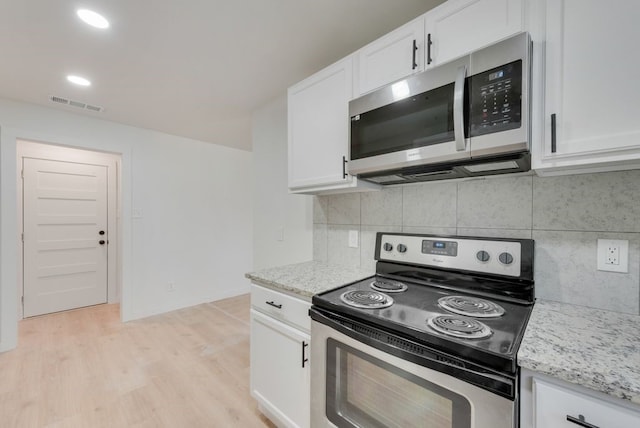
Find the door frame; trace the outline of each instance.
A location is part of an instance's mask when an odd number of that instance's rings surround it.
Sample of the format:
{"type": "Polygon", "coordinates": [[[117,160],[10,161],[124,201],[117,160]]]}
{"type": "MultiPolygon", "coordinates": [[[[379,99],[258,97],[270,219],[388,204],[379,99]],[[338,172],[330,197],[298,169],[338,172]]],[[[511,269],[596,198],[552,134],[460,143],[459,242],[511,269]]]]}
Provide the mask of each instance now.
{"type": "MultiPolygon", "coordinates": [[[[121,291],[122,266],[121,259],[121,213],[121,178],[122,160],[120,154],[110,153],[53,144],[37,142],[18,138],[16,142],[16,176],[18,201],[17,206],[17,222],[19,237],[24,232],[23,199],[24,186],[22,177],[23,159],[29,158],[100,165],[107,167],[107,225],[109,232],[109,244],[107,248],[107,303],[116,303],[120,301],[121,291]]],[[[18,319],[24,319],[23,305],[24,287],[24,255],[23,240],[19,238],[17,259],[18,263],[17,282],[17,293],[18,319]]]]}

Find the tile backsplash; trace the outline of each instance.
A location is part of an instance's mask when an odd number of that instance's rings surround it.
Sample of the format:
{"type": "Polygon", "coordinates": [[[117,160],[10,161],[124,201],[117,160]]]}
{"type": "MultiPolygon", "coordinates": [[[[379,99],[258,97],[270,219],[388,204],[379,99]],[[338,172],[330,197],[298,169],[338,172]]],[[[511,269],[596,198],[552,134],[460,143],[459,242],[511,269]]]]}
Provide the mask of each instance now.
{"type": "Polygon", "coordinates": [[[640,170],[556,177],[518,176],[489,177],[465,181],[437,182],[390,187],[377,192],[357,193],[314,197],[314,259],[336,264],[357,265],[374,268],[374,248],[376,232],[428,233],[467,236],[485,236],[535,239],[535,263],[536,295],[541,298],[626,313],[640,314],[640,170]],[[596,269],[597,239],[624,239],[629,241],[629,273],[602,272],[596,269]],[[350,230],[358,230],[360,238],[358,248],[348,247],[348,236],[350,230]]]}

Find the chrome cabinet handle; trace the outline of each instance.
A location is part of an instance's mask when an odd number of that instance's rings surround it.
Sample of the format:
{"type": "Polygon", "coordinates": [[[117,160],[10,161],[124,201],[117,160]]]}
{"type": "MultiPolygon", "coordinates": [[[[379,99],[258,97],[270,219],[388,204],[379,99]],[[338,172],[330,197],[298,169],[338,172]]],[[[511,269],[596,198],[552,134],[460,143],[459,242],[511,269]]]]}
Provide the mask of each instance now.
{"type": "Polygon", "coordinates": [[[417,40],[414,39],[413,41],[413,45],[412,64],[412,70],[415,70],[418,66],[417,62],[416,61],[417,52],[418,48],[417,44],[417,40]]]}
{"type": "Polygon", "coordinates": [[[282,304],[277,304],[273,301],[266,301],[265,303],[268,305],[272,306],[278,309],[280,309],[282,308],[282,304]]]}
{"type": "Polygon", "coordinates": [[[431,52],[432,41],[431,37],[431,33],[428,33],[427,38],[427,65],[429,65],[432,63],[431,52]]]}
{"type": "Polygon", "coordinates": [[[585,417],[582,415],[578,415],[578,418],[572,417],[574,416],[566,415],[566,420],[573,423],[583,427],[586,428],[600,428],[597,426],[589,423],[585,421],[585,417]]]}
{"type": "Polygon", "coordinates": [[[305,349],[310,345],[304,341],[302,343],[302,368],[305,368],[305,363],[307,363],[309,361],[305,354],[306,354],[305,349]]]}
{"type": "Polygon", "coordinates": [[[454,134],[457,151],[464,151],[466,147],[464,128],[464,113],[463,109],[465,80],[466,79],[467,69],[465,65],[458,67],[457,77],[455,81],[453,106],[454,134]]]}

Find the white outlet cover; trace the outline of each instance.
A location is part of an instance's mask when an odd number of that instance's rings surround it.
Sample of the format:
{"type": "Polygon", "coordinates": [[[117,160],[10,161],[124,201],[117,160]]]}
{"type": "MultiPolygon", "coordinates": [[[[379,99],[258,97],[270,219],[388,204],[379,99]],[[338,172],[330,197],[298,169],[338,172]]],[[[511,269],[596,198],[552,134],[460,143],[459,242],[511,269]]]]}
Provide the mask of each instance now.
{"type": "Polygon", "coordinates": [[[348,242],[349,247],[354,248],[358,248],[359,244],[358,242],[359,240],[358,234],[359,236],[358,230],[349,230],[349,244],[348,242]]]}
{"type": "Polygon", "coordinates": [[[598,239],[597,242],[597,270],[602,271],[618,272],[623,273],[628,273],[629,247],[629,240],[598,239]],[[607,256],[607,249],[612,246],[615,246],[619,248],[619,264],[617,265],[606,264],[607,256]]]}

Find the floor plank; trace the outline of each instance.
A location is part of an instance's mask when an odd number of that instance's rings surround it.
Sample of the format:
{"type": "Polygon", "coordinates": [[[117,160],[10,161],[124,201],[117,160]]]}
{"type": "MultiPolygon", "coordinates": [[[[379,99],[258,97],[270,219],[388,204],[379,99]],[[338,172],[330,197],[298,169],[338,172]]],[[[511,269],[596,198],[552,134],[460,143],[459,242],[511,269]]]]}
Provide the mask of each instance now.
{"type": "Polygon", "coordinates": [[[249,313],[250,299],[248,294],[123,324],[119,320],[119,305],[103,305],[28,319],[20,322],[18,349],[0,354],[0,426],[25,427],[274,427],[259,411],[249,392],[249,313]]]}

